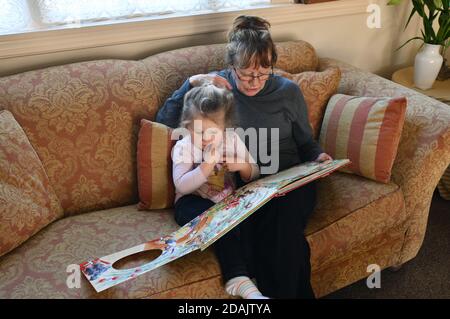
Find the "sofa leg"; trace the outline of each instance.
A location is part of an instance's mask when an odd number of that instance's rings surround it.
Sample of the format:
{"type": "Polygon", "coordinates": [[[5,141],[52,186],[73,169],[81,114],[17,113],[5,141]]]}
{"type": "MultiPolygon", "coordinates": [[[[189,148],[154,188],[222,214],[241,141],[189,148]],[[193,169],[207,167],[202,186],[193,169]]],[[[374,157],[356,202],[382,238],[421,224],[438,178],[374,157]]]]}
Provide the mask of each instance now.
{"type": "Polygon", "coordinates": [[[399,264],[399,265],[392,266],[388,268],[391,272],[397,272],[402,268],[403,264],[399,264]]]}

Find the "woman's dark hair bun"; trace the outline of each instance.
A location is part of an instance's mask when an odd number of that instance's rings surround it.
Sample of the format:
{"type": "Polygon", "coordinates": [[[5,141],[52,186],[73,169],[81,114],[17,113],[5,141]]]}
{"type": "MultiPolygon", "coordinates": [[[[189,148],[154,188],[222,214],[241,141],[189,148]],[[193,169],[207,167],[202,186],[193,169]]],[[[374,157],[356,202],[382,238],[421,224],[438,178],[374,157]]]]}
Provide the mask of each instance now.
{"type": "Polygon", "coordinates": [[[241,15],[234,20],[233,27],[233,31],[235,32],[239,30],[245,29],[256,30],[264,30],[268,31],[271,25],[268,21],[262,18],[256,16],[242,15],[241,15]]]}
{"type": "Polygon", "coordinates": [[[233,25],[228,34],[228,42],[225,57],[225,63],[228,65],[243,68],[249,67],[251,64],[255,65],[259,65],[266,68],[270,67],[276,64],[277,58],[276,48],[269,31],[270,23],[266,20],[260,17],[254,16],[242,15],[234,19],[233,25]]]}

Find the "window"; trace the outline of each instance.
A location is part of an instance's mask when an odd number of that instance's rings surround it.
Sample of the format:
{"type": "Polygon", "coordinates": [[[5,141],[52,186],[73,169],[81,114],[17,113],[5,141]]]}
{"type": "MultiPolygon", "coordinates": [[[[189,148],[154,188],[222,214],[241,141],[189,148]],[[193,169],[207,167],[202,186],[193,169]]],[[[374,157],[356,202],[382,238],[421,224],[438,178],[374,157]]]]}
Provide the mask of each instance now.
{"type": "Polygon", "coordinates": [[[184,14],[205,13],[231,9],[240,9],[255,6],[269,4],[271,0],[106,0],[4,0],[0,0],[0,34],[11,33],[16,33],[55,26],[79,26],[80,24],[100,21],[128,19],[177,13],[184,14]]]}

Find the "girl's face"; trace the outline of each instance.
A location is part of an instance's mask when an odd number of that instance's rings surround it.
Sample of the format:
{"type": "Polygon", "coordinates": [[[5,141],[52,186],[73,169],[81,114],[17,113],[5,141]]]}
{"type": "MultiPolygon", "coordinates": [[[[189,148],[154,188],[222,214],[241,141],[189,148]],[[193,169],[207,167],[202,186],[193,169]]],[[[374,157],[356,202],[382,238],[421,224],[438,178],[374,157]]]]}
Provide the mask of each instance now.
{"type": "Polygon", "coordinates": [[[254,96],[264,88],[266,82],[269,78],[272,73],[272,68],[267,68],[260,66],[253,66],[243,69],[233,67],[235,79],[237,86],[238,90],[242,93],[248,96],[254,96]]]}
{"type": "Polygon", "coordinates": [[[201,116],[197,116],[192,123],[189,128],[194,145],[203,150],[207,145],[212,144],[218,147],[222,141],[223,137],[223,133],[225,129],[224,124],[224,112],[219,112],[222,114],[218,114],[213,117],[214,121],[209,118],[201,116]],[[221,123],[223,124],[216,124],[221,123]]]}

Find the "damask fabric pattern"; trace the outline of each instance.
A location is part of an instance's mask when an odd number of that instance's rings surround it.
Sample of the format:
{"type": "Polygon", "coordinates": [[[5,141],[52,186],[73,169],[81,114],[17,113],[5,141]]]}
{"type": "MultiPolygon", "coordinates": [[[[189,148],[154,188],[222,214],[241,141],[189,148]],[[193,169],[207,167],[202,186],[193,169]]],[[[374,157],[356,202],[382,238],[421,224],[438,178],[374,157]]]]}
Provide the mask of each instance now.
{"type": "Polygon", "coordinates": [[[450,163],[450,111],[447,105],[376,75],[362,70],[343,62],[328,58],[322,58],[320,62],[319,70],[323,70],[333,66],[339,67],[342,73],[342,77],[339,88],[338,93],[358,96],[375,97],[385,96],[394,97],[407,97],[408,103],[404,126],[392,172],[391,180],[401,188],[405,198],[405,206],[408,217],[408,230],[406,234],[405,243],[402,249],[400,262],[404,263],[416,256],[423,242],[427,224],[428,216],[432,195],[437,184],[445,169],[450,163]]]}
{"type": "MultiPolygon", "coordinates": [[[[69,274],[65,271],[69,265],[79,263],[97,257],[101,257],[170,233],[177,229],[172,210],[155,210],[150,213],[139,210],[133,205],[64,218],[50,225],[14,251],[0,259],[0,298],[24,298],[32,296],[38,298],[152,298],[177,297],[187,293],[189,297],[227,297],[222,285],[219,266],[212,250],[208,249],[204,252],[197,251],[146,274],[97,294],[83,276],[80,288],[69,289],[65,283],[69,274]]],[[[335,176],[330,176],[318,182],[318,196],[320,205],[313,214],[306,231],[312,248],[312,258],[313,278],[327,267],[339,268],[339,260],[344,259],[350,249],[357,253],[363,250],[374,236],[390,238],[385,232],[405,221],[405,215],[402,204],[403,200],[397,186],[393,184],[387,186],[356,176],[337,172],[335,176]],[[339,207],[334,206],[339,197],[339,207]],[[354,236],[355,240],[350,242],[348,238],[354,236]],[[400,207],[392,212],[391,207],[400,207]],[[328,196],[332,191],[335,196],[328,196]]],[[[339,285],[347,284],[344,277],[339,285]]]]}
{"type": "Polygon", "coordinates": [[[137,202],[136,159],[136,146],[140,120],[144,118],[153,118],[157,108],[157,84],[151,78],[141,62],[109,60],[59,66],[0,78],[0,105],[11,111],[24,130],[42,162],[66,215],[125,205],[137,202]]]}
{"type": "Polygon", "coordinates": [[[49,182],[40,160],[28,140],[24,132],[11,113],[5,110],[0,112],[0,257],[18,246],[53,221],[62,217],[63,212],[58,200],[49,182]]]}
{"type": "Polygon", "coordinates": [[[320,134],[320,130],[327,103],[332,95],[336,93],[339,85],[341,75],[339,68],[331,67],[321,72],[317,72],[311,71],[307,72],[303,72],[296,74],[292,74],[279,69],[275,69],[274,73],[287,78],[295,82],[299,87],[302,93],[308,108],[308,116],[312,129],[314,138],[317,140],[320,134]]]}

